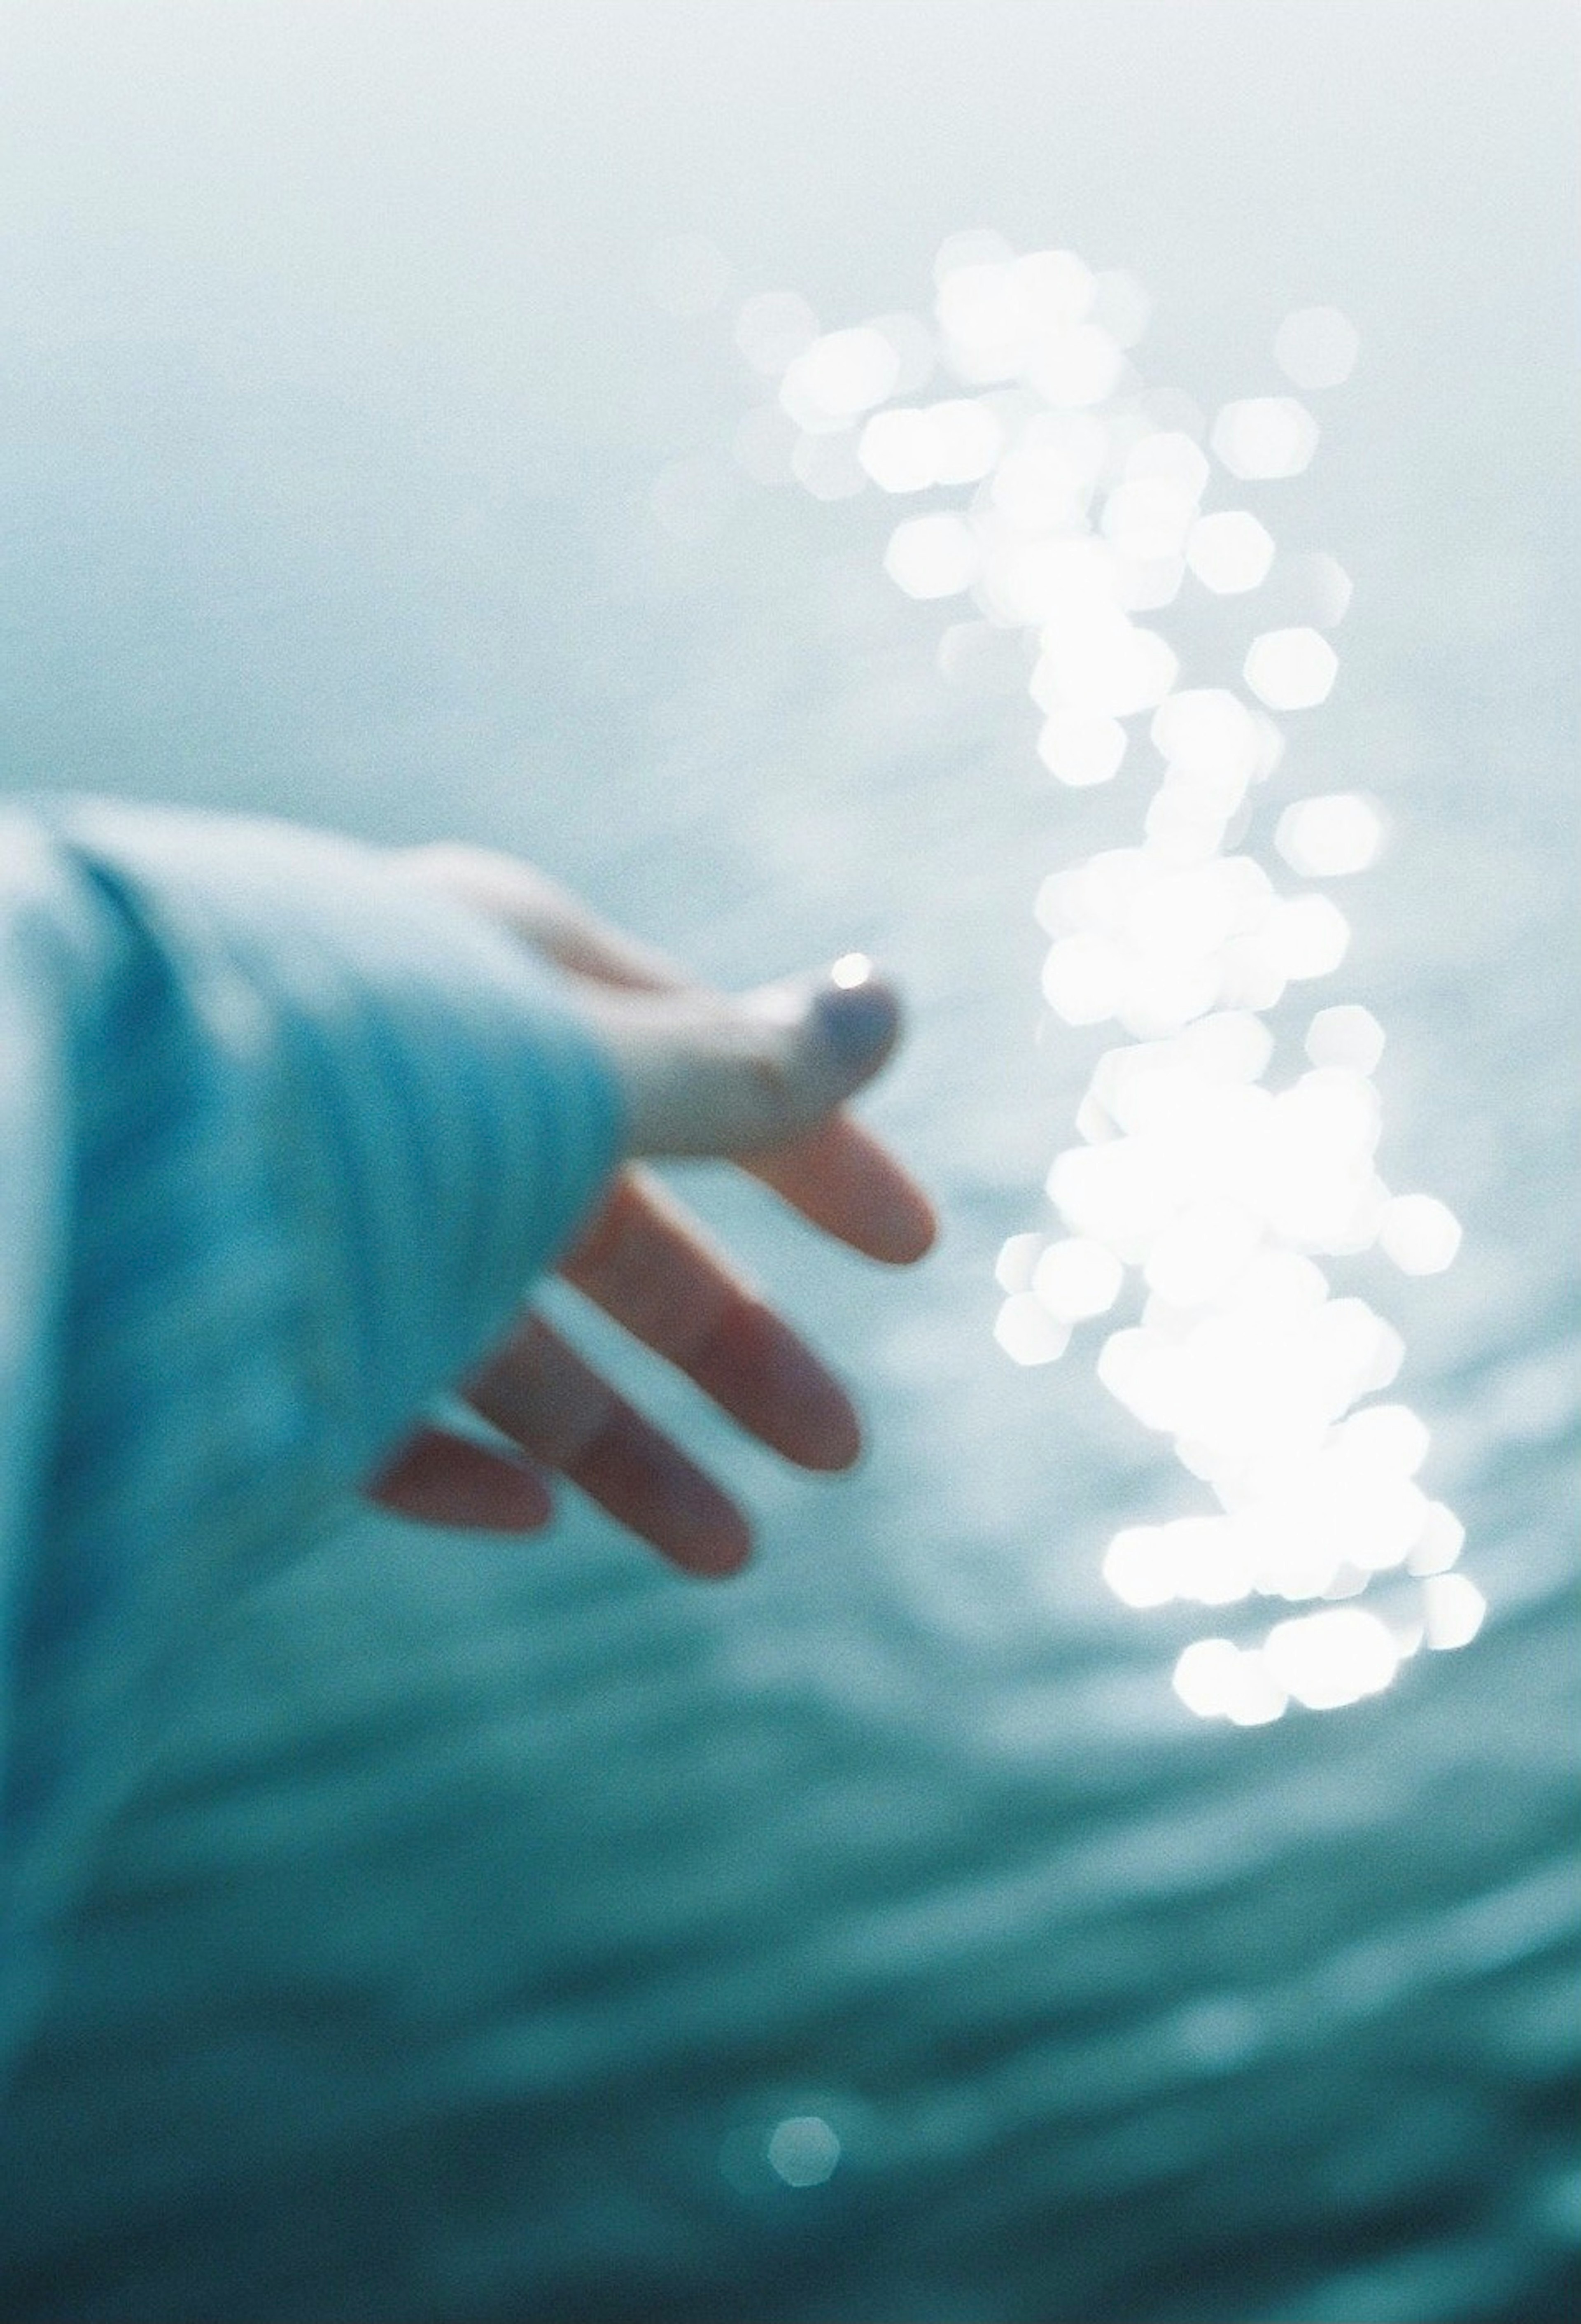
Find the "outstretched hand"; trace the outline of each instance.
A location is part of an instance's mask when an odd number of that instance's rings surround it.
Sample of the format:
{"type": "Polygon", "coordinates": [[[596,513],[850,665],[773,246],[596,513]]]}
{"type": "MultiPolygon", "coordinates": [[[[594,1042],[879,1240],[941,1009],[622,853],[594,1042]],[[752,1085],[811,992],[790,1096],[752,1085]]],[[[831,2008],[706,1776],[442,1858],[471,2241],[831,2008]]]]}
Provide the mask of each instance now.
{"type": "MultiPolygon", "coordinates": [[[[555,964],[614,1062],[626,1108],[628,1157],[580,1240],[560,1263],[561,1276],[630,1333],[686,1375],[746,1430],[793,1462],[814,1471],[848,1469],[860,1452],[859,1422],[847,1393],[798,1333],[758,1296],[639,1159],[664,1154],[732,1158],[831,1236],[882,1262],[909,1264],[930,1248],[936,1227],[928,1200],[885,1148],[839,1109],[881,1066],[899,1036],[896,997],[855,955],[825,977],[774,986],[733,1001],[689,983],[667,961],[603,924],[575,899],[515,859],[461,846],[405,850],[391,860],[398,874],[470,905],[555,964]]],[[[529,1307],[460,1392],[517,1450],[510,1455],[433,1426],[417,1431],[367,1489],[374,1501],[422,1522],[489,1531],[533,1531],[553,1514],[548,1476],[562,1475],[675,1563],[695,1574],[725,1575],[749,1555],[749,1521],[718,1486],[529,1307]]]]}

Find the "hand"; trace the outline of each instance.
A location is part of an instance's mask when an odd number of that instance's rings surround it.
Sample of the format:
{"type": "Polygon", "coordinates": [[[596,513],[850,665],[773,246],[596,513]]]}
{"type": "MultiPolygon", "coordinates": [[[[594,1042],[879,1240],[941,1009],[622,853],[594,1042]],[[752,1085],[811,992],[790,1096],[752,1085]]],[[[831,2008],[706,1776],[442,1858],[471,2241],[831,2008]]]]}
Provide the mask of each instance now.
{"type": "MultiPolygon", "coordinates": [[[[936,1225],[926,1197],[884,1148],[838,1107],[880,1067],[899,1036],[895,996],[854,956],[826,979],[771,987],[733,1001],[691,984],[665,959],[607,927],[570,894],[512,858],[455,845],[405,850],[391,859],[396,872],[470,905],[554,962],[614,1059],[626,1102],[630,1158],[559,1273],[581,1293],[688,1377],[748,1431],[798,1466],[828,1472],[850,1468],[860,1452],[859,1421],[847,1394],[803,1340],[750,1289],[691,1217],[635,1157],[676,1153],[733,1157],[825,1232],[879,1261],[909,1264],[931,1247],[936,1225]]],[[[367,1489],[374,1501],[420,1522],[490,1531],[534,1531],[553,1515],[547,1472],[563,1475],[676,1564],[702,1576],[736,1572],[751,1551],[748,1519],[715,1484],[530,1309],[461,1390],[469,1404],[519,1448],[514,1458],[435,1427],[420,1428],[367,1489]]]]}

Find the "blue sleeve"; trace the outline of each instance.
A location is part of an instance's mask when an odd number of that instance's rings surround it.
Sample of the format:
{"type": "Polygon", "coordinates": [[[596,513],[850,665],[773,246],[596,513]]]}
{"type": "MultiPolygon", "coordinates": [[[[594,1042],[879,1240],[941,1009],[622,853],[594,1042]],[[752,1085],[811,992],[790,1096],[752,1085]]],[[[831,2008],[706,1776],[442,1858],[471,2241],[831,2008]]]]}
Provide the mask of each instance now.
{"type": "Polygon", "coordinates": [[[91,802],[0,815],[0,2080],[38,1995],[52,1926],[157,1720],[166,1678],[226,1591],[310,1538],[436,1394],[464,1373],[507,1323],[526,1284],[571,1240],[619,1157],[619,1095],[609,1064],[545,971],[482,920],[394,881],[373,850],[288,826],[91,802]]]}

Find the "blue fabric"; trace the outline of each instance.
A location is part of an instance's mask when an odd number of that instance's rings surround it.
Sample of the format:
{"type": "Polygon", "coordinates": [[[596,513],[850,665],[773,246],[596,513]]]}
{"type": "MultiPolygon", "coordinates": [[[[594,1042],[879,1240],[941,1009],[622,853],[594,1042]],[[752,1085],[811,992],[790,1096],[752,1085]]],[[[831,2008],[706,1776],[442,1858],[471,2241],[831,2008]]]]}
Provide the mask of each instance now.
{"type": "Polygon", "coordinates": [[[397,883],[372,849],[281,825],[84,801],[0,813],[0,2080],[47,1978],[48,1938],[156,1722],[164,1683],[227,1591],[310,1539],[434,1397],[476,1360],[590,1210],[619,1153],[620,1102],[611,1066],[543,969],[480,918],[397,883]]]}

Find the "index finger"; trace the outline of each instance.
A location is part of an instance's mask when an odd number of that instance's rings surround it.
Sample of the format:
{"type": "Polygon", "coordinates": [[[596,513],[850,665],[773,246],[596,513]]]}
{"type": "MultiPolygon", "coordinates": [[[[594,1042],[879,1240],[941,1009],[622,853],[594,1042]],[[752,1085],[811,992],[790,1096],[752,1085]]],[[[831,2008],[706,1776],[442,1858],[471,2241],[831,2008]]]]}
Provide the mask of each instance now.
{"type": "MultiPolygon", "coordinates": [[[[928,1197],[885,1144],[839,1109],[795,1139],[743,1158],[740,1165],[819,1229],[872,1259],[898,1266],[925,1255],[937,1233],[937,1220],[928,1197]]],[[[695,982],[664,954],[614,928],[576,896],[534,868],[501,853],[459,844],[443,844],[397,852],[394,864],[446,889],[570,973],[622,991],[681,991],[695,989],[695,982]]]]}
{"type": "Polygon", "coordinates": [[[753,1157],[742,1166],[820,1229],[870,1258],[896,1266],[912,1263],[924,1256],[934,1241],[938,1223],[929,1198],[884,1145],[848,1114],[839,1111],[786,1145],[753,1157]]]}

